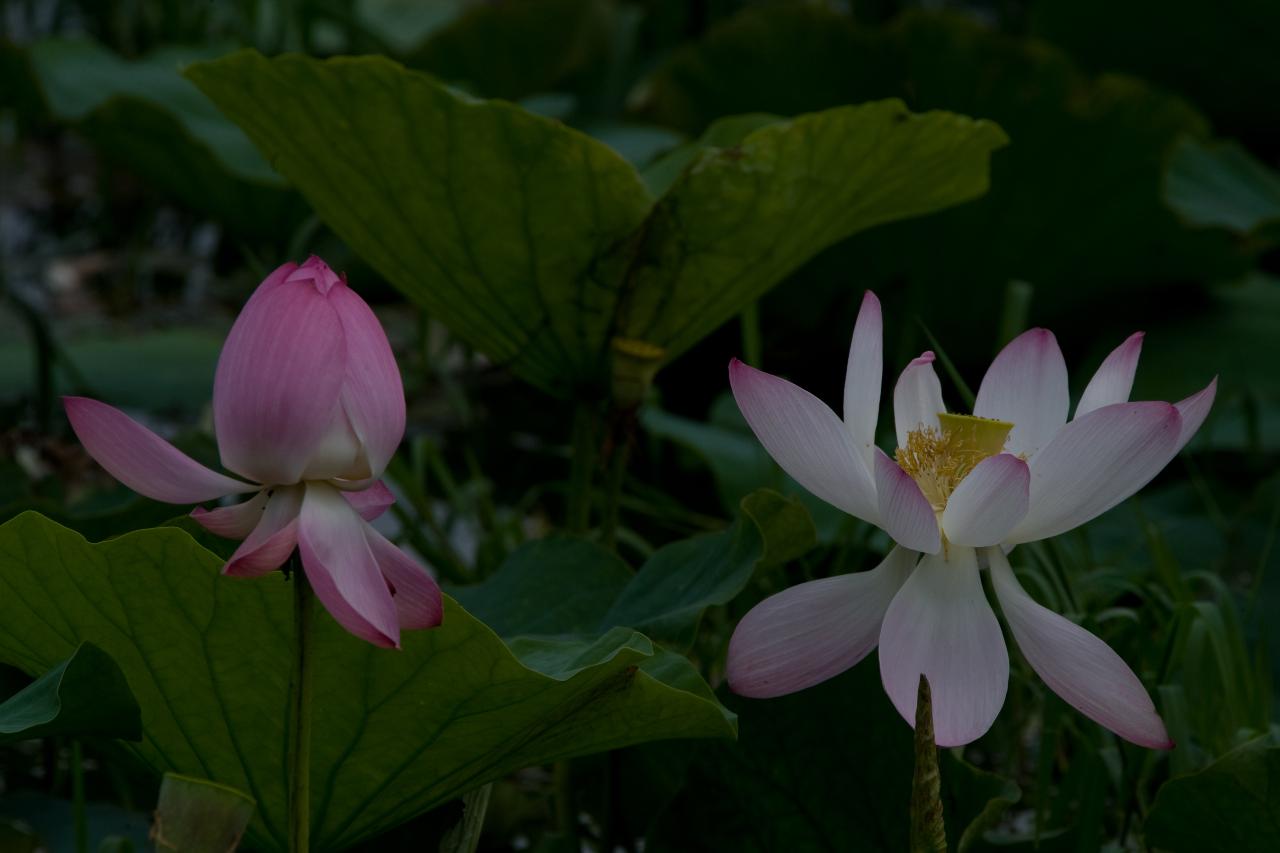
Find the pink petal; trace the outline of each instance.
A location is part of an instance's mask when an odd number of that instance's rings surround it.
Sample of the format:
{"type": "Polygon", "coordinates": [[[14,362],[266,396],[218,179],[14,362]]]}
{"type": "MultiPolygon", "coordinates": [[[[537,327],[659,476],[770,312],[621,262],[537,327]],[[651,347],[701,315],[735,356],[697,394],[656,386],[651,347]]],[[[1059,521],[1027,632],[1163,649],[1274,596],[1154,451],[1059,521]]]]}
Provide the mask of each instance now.
{"type": "Polygon", "coordinates": [[[940,550],[941,543],[937,519],[933,508],[923,494],[914,479],[895,462],[877,448],[875,452],[875,473],[881,525],[894,541],[907,548],[931,554],[940,550]]]}
{"type": "Polygon", "coordinates": [[[856,322],[849,353],[844,392],[844,421],[855,445],[869,464],[871,460],[870,452],[874,444],[878,418],[883,370],[882,318],[880,302],[872,292],[867,291],[864,295],[856,322]]]}
{"type": "Polygon", "coordinates": [[[1173,745],[1148,693],[1132,670],[1107,644],[1086,630],[1035,602],[1022,588],[999,548],[988,551],[993,586],[1018,646],[1033,668],[1053,691],[1083,714],[1135,744],[1154,749],[1171,749],[1173,745]]]}
{"type": "Polygon", "coordinates": [[[386,539],[367,523],[364,527],[365,539],[387,582],[393,589],[393,601],[397,609],[399,626],[403,629],[425,629],[440,626],[443,616],[443,603],[440,588],[428,572],[400,549],[386,539]]]}
{"type": "Polygon", "coordinates": [[[996,545],[1028,512],[1030,472],[1026,462],[1011,454],[1003,453],[983,459],[961,482],[950,496],[941,520],[942,527],[948,540],[957,545],[976,547],[996,545]]]}
{"type": "Polygon", "coordinates": [[[303,486],[282,486],[267,490],[268,500],[258,524],[236,550],[223,568],[223,574],[236,577],[257,577],[280,568],[290,557],[297,545],[298,520],[303,498],[303,486]]]}
{"type": "Polygon", "coordinates": [[[366,524],[335,488],[324,483],[307,483],[305,489],[298,531],[298,543],[304,568],[317,596],[337,622],[357,637],[383,647],[399,648],[399,617],[389,589],[365,536],[366,524]]]}
{"type": "Polygon", "coordinates": [[[1214,378],[1207,387],[1197,393],[1175,404],[1181,416],[1181,428],[1175,453],[1179,451],[1187,444],[1200,428],[1207,416],[1216,397],[1217,377],[1214,378]]]}
{"type": "Polygon", "coordinates": [[[216,373],[213,398],[215,429],[224,466],[269,485],[297,483],[315,452],[333,429],[345,369],[346,353],[342,325],[327,299],[307,283],[283,283],[256,292],[235,322],[222,351],[216,373]]]}
{"type": "Polygon", "coordinates": [[[729,367],[731,388],[740,409],[755,434],[776,462],[792,477],[816,496],[850,514],[874,524],[878,518],[874,483],[864,461],[843,424],[827,406],[815,397],[792,383],[750,367],[734,358],[729,367]]]}
{"type": "Polygon", "coordinates": [[[405,400],[400,372],[382,326],[368,305],[344,283],[338,283],[329,293],[330,302],[337,311],[347,342],[347,368],[341,398],[349,420],[364,448],[370,476],[379,476],[393,455],[404,433],[406,416],[405,400]]]}
{"type": "Polygon", "coordinates": [[[375,481],[368,487],[358,491],[343,491],[342,495],[365,521],[372,521],[381,515],[396,502],[394,495],[388,487],[381,481],[375,481]]]}
{"type": "Polygon", "coordinates": [[[1007,421],[1015,424],[1005,445],[1008,450],[1028,458],[1045,445],[1066,421],[1070,401],[1066,365],[1055,338],[1049,330],[1036,328],[1027,331],[1006,345],[993,361],[984,377],[975,401],[974,415],[1007,421]]]}
{"type": "Polygon", "coordinates": [[[296,267],[286,278],[286,282],[301,282],[311,284],[319,294],[327,295],[334,286],[342,282],[342,278],[335,273],[322,259],[313,254],[301,265],[296,267]]]}
{"type": "Polygon", "coordinates": [[[1050,443],[1031,460],[1030,507],[1027,514],[1005,540],[1009,543],[1022,543],[1055,536],[1091,520],[1133,494],[1162,470],[1175,454],[1182,424],[1177,408],[1161,401],[1112,404],[1080,417],[1063,427],[1050,443]]]}
{"type": "Polygon", "coordinates": [[[228,495],[253,491],[257,488],[213,471],[191,459],[169,443],[116,408],[89,398],[68,396],[63,398],[64,408],[74,431],[89,454],[113,477],[134,491],[158,501],[177,504],[192,504],[228,495]]]}
{"type": "Polygon", "coordinates": [[[731,689],[742,696],[768,698],[791,693],[820,683],[852,667],[876,647],[885,610],[912,569],[918,554],[897,546],[875,569],[798,584],[759,603],[740,621],[730,640],[726,676],[731,689]]]}
{"type": "Polygon", "coordinates": [[[1108,355],[1089,382],[1076,407],[1075,418],[1079,417],[1104,406],[1128,401],[1137,367],[1144,337],[1144,332],[1136,332],[1108,355]]]}
{"type": "Polygon", "coordinates": [[[930,683],[936,743],[940,746],[961,746],[978,738],[989,729],[1004,702],[1008,681],[1008,656],[1000,626],[984,595],[973,549],[956,547],[950,550],[950,559],[940,555],[924,557],[893,600],[886,614],[880,637],[879,656],[882,680],[891,701],[908,722],[914,724],[919,675],[924,674],[930,683]]]}
{"type": "Polygon", "coordinates": [[[232,505],[219,507],[212,510],[196,507],[190,514],[192,518],[213,534],[231,539],[243,539],[250,535],[261,519],[268,501],[267,491],[263,490],[247,501],[232,505]]]}
{"type": "Polygon", "coordinates": [[[946,411],[942,399],[940,383],[932,366],[935,359],[933,352],[926,351],[919,357],[911,361],[901,374],[895,387],[893,400],[898,447],[907,447],[908,433],[923,427],[939,430],[938,414],[946,411]]]}

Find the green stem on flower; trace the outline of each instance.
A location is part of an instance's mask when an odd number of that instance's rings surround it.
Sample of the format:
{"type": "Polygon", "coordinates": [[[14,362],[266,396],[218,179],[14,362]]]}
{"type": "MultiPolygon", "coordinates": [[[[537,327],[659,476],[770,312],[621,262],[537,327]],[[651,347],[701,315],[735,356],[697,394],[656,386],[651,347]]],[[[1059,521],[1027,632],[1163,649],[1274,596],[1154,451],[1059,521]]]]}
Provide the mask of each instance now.
{"type": "Polygon", "coordinates": [[[917,697],[914,748],[915,761],[910,808],[910,850],[914,853],[931,853],[948,851],[940,792],[940,777],[937,748],[935,743],[930,689],[927,679],[921,673],[917,697]]]}
{"type": "Polygon", "coordinates": [[[295,553],[290,559],[290,572],[294,590],[295,657],[291,683],[290,714],[289,784],[288,799],[289,821],[289,853],[305,853],[309,850],[310,816],[310,763],[313,659],[312,630],[314,593],[295,553]]]}
{"type": "Polygon", "coordinates": [[[601,526],[602,542],[609,549],[615,549],[616,545],[622,487],[624,483],[632,445],[634,439],[635,415],[634,411],[615,413],[610,441],[610,454],[605,485],[605,501],[601,526]]]}
{"type": "Polygon", "coordinates": [[[77,739],[71,741],[72,753],[71,758],[72,804],[75,847],[76,853],[88,853],[89,841],[87,822],[83,767],[83,758],[81,742],[77,739]]]}
{"type": "Polygon", "coordinates": [[[581,534],[586,532],[590,527],[591,483],[597,455],[596,427],[597,418],[595,405],[588,401],[580,401],[575,407],[572,438],[572,450],[566,526],[571,533],[581,534]]]}
{"type": "Polygon", "coordinates": [[[759,301],[754,301],[747,305],[743,310],[740,317],[743,357],[746,363],[758,369],[762,369],[763,348],[760,322],[759,301]]]}
{"type": "Polygon", "coordinates": [[[1017,280],[1010,280],[1006,286],[998,331],[997,352],[1026,329],[1034,290],[1028,282],[1017,280]]]}

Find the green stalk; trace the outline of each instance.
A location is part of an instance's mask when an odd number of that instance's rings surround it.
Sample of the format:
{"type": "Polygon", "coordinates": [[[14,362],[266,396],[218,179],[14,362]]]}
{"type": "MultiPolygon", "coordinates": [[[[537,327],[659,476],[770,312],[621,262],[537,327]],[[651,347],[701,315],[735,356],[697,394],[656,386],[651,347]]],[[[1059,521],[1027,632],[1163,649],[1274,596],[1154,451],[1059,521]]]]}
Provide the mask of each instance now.
{"type": "Polygon", "coordinates": [[[940,775],[934,734],[930,687],[925,676],[921,673],[917,699],[914,745],[915,761],[910,808],[910,850],[914,853],[946,853],[947,846],[940,791],[940,775]]]}
{"type": "Polygon", "coordinates": [[[581,534],[590,528],[591,483],[597,455],[596,426],[597,417],[594,404],[581,400],[575,408],[572,439],[572,450],[568,504],[567,527],[570,533],[581,534]]]}
{"type": "Polygon", "coordinates": [[[73,739],[71,743],[72,748],[71,765],[74,836],[76,853],[88,853],[89,843],[87,822],[83,767],[83,759],[81,742],[77,739],[73,739]]]}
{"type": "Polygon", "coordinates": [[[310,767],[312,682],[313,668],[312,623],[314,594],[295,553],[290,560],[291,577],[294,589],[295,660],[291,682],[290,723],[291,740],[289,753],[290,763],[288,802],[289,818],[289,853],[305,853],[309,850],[310,816],[310,767]]]}

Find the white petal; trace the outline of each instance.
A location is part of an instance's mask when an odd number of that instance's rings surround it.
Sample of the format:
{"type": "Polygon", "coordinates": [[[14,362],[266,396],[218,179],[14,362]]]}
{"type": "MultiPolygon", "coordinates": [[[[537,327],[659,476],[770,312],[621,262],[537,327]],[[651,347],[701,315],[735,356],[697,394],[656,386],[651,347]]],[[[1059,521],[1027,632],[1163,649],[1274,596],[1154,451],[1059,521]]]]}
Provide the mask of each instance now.
{"type": "Polygon", "coordinates": [[[1217,378],[1216,376],[1205,389],[1175,404],[1182,418],[1182,424],[1175,453],[1181,450],[1191,439],[1199,429],[1208,415],[1216,396],[1217,378]]]}
{"type": "Polygon", "coordinates": [[[874,445],[878,416],[883,369],[882,316],[880,303],[872,292],[866,291],[855,325],[849,353],[844,392],[844,422],[853,440],[867,464],[871,464],[871,450],[874,445]]]}
{"type": "Polygon", "coordinates": [[[1107,644],[1086,630],[1035,602],[1022,588],[999,548],[987,551],[994,589],[1018,646],[1033,668],[1053,691],[1083,714],[1131,742],[1153,749],[1170,749],[1173,745],[1148,693],[1132,670],[1107,644]]]}
{"type": "Polygon", "coordinates": [[[1028,512],[1030,473],[1026,462],[1010,454],[999,454],[983,460],[968,474],[951,495],[940,521],[949,542],[963,546],[980,547],[998,544],[1028,512]]]}
{"type": "Polygon", "coordinates": [[[769,453],[788,474],[816,496],[844,511],[873,524],[879,523],[873,478],[844,425],[831,409],[811,394],[785,380],[754,369],[734,358],[729,367],[731,388],[741,411],[753,431],[769,453]]]}
{"type": "Polygon", "coordinates": [[[1070,405],[1066,365],[1055,338],[1049,330],[1031,329],[1011,341],[995,358],[984,377],[975,401],[974,415],[1006,421],[1014,424],[1006,443],[1007,450],[1028,458],[1045,445],[1065,422],[1070,405]]]}
{"type": "Polygon", "coordinates": [[[1030,507],[1026,516],[1005,539],[1010,543],[1028,542],[1057,535],[1087,522],[1136,492],[1168,463],[1176,451],[1182,422],[1177,408],[1164,402],[1138,402],[1109,405],[1076,419],[1062,428],[1050,443],[1031,460],[1030,507]]]}
{"type": "Polygon", "coordinates": [[[934,353],[927,351],[919,357],[911,361],[900,376],[894,390],[894,403],[895,425],[898,447],[906,447],[908,433],[922,427],[928,427],[936,430],[940,428],[938,414],[946,411],[942,399],[940,383],[933,368],[934,353]]]}
{"type": "Polygon", "coordinates": [[[989,729],[1004,702],[1008,680],[1008,655],[998,621],[985,598],[973,549],[952,547],[949,559],[941,555],[925,556],[901,588],[886,613],[881,632],[879,654],[882,681],[893,704],[908,722],[914,725],[919,676],[924,673],[931,687],[935,739],[939,746],[960,746],[975,740],[989,729]]]}
{"type": "Polygon", "coordinates": [[[732,690],[741,695],[758,698],[779,696],[807,688],[844,672],[865,657],[877,644],[884,613],[914,565],[918,554],[896,546],[875,569],[802,583],[762,601],[747,613],[733,633],[728,650],[727,679],[732,690]]]}
{"type": "Polygon", "coordinates": [[[1136,332],[1108,355],[1093,376],[1078,402],[1075,414],[1076,418],[1107,405],[1128,401],[1141,351],[1144,333],[1136,332]]]}
{"type": "Polygon", "coordinates": [[[881,525],[894,541],[910,549],[934,554],[941,548],[941,541],[936,515],[932,507],[913,478],[878,448],[875,451],[875,473],[881,525]]]}

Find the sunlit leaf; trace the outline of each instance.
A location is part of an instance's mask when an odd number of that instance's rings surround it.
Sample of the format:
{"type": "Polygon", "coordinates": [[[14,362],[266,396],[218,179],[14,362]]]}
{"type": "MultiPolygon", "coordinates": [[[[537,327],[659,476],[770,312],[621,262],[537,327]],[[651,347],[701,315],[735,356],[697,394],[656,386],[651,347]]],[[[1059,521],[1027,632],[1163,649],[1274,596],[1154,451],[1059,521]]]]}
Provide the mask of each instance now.
{"type": "Polygon", "coordinates": [[[186,853],[223,853],[236,849],[253,815],[255,802],[241,791],[204,780],[166,773],[162,782],[154,821],[153,836],[158,850],[186,853]]]}
{"type": "Polygon", "coordinates": [[[988,155],[1006,140],[997,126],[938,111],[914,116],[895,100],[834,109],[761,128],[730,148],[706,148],[656,204],[634,168],[601,142],[507,103],[470,100],[423,75],[378,58],[318,60],[243,52],[189,68],[188,74],[304,194],[329,226],[392,283],[443,321],[458,335],[531,382],[556,393],[599,391],[608,380],[609,344],[614,335],[641,338],[672,357],[727,320],[813,254],[858,230],[969,200],[986,190],[988,155]]]}

